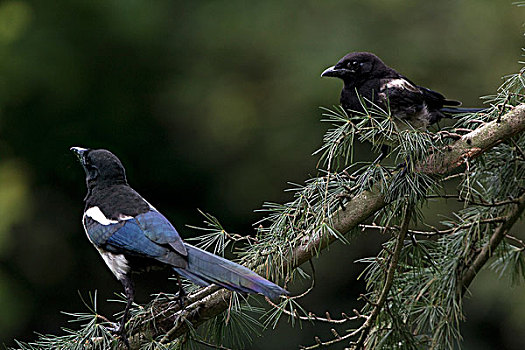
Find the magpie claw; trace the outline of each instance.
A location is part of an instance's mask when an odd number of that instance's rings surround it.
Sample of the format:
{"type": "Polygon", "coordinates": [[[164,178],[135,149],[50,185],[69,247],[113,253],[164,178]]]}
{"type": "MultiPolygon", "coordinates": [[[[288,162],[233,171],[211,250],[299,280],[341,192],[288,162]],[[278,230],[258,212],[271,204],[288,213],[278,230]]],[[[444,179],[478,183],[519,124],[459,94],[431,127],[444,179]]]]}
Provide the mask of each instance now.
{"type": "Polygon", "coordinates": [[[183,309],[185,304],[187,294],[186,293],[184,290],[184,289],[181,288],[177,294],[176,298],[178,302],[181,309],[183,309]]]}
{"type": "Polygon", "coordinates": [[[115,336],[121,339],[122,343],[123,342],[127,349],[130,349],[130,345],[126,334],[124,325],[122,322],[116,323],[112,323],[108,326],[106,326],[106,329],[110,331],[115,336]]]}

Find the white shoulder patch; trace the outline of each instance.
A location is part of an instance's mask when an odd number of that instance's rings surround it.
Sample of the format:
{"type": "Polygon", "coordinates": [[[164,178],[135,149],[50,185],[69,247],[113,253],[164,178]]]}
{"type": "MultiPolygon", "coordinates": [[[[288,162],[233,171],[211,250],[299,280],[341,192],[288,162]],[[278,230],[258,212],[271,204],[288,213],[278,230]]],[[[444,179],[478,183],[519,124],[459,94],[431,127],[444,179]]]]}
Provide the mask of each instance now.
{"type": "Polygon", "coordinates": [[[406,80],[401,78],[390,80],[383,86],[382,90],[383,89],[388,89],[392,88],[401,89],[405,89],[410,91],[417,92],[419,91],[416,87],[406,80]]]}
{"type": "Polygon", "coordinates": [[[120,221],[124,221],[129,220],[134,218],[131,216],[126,215],[122,214],[119,214],[118,218],[120,221]]]}
{"type": "Polygon", "coordinates": [[[115,275],[118,280],[121,280],[129,271],[129,267],[127,259],[125,258],[123,254],[115,254],[98,249],[100,254],[111,271],[115,275]]]}
{"type": "Polygon", "coordinates": [[[102,212],[98,206],[95,206],[90,208],[83,214],[86,216],[91,218],[101,224],[106,226],[107,225],[118,223],[118,221],[116,220],[111,220],[106,217],[102,212]]]}

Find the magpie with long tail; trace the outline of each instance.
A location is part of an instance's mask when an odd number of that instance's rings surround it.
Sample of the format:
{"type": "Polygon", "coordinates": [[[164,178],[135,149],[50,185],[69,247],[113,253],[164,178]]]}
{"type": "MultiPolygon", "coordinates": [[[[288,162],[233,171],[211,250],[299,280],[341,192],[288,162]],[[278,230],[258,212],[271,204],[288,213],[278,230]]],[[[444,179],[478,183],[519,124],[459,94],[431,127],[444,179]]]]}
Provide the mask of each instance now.
{"type": "MultiPolygon", "coordinates": [[[[377,56],[368,52],[351,52],[343,57],[333,66],[328,68],[322,72],[321,77],[334,77],[343,80],[344,85],[340,97],[340,102],[343,108],[350,113],[360,113],[365,112],[365,108],[377,106],[390,111],[391,115],[406,123],[395,123],[400,130],[406,129],[408,124],[412,128],[424,131],[429,126],[439,121],[443,118],[454,118],[456,114],[473,113],[483,111],[483,108],[460,108],[461,102],[447,99],[442,94],[427,88],[418,86],[407,78],[388,66],[377,56]]],[[[381,155],[386,156],[387,146],[383,146],[381,155]]]]}
{"type": "Polygon", "coordinates": [[[175,273],[200,286],[206,286],[213,284],[241,293],[259,293],[272,299],[289,294],[286,290],[260,276],[248,268],[188,244],[183,241],[172,224],[140,195],[128,185],[124,167],[118,158],[112,153],[103,149],[89,149],[78,147],[70,148],[77,156],[86,173],[87,194],[85,198],[85,207],[82,222],[89,240],[96,248],[111,271],[123,286],[127,301],[122,318],[113,331],[122,338],[126,345],[125,325],[134,296],[134,289],[131,274],[135,272],[141,272],[153,266],[166,266],[172,268],[175,273]]]}

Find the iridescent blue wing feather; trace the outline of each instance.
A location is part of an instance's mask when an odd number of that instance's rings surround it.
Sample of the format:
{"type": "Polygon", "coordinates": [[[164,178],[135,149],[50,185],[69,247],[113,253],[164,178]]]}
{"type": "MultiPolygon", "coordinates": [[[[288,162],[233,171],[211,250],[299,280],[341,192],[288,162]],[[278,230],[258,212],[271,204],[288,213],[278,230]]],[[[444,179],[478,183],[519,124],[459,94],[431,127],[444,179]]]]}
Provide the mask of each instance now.
{"type": "Polygon", "coordinates": [[[186,263],[183,257],[187,254],[185,248],[181,249],[176,247],[183,244],[181,239],[174,227],[158,212],[151,211],[132,218],[125,219],[112,224],[104,225],[89,217],[85,217],[84,221],[87,233],[91,241],[98,247],[113,253],[125,253],[140,257],[154,258],[160,261],[171,265],[185,267],[186,263]]]}
{"type": "Polygon", "coordinates": [[[109,238],[119,229],[127,222],[123,221],[114,224],[104,225],[91,218],[92,217],[85,216],[83,220],[84,226],[89,239],[95,246],[100,248],[104,246],[109,238]]]}
{"type": "Polygon", "coordinates": [[[144,235],[153,241],[159,244],[169,244],[175,251],[186,257],[187,253],[182,240],[179,234],[173,226],[163,215],[156,211],[152,210],[150,211],[136,216],[135,219],[143,231],[144,235]]]}

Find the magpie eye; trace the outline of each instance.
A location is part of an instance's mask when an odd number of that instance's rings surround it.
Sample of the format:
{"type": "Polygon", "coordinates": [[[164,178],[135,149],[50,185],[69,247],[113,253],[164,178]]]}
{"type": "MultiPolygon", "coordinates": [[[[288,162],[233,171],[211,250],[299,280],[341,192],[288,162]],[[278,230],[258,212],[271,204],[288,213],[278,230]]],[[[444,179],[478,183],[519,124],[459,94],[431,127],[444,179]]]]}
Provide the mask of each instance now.
{"type": "Polygon", "coordinates": [[[352,61],[347,64],[347,67],[353,70],[354,70],[358,69],[361,64],[357,61],[352,61]]]}

